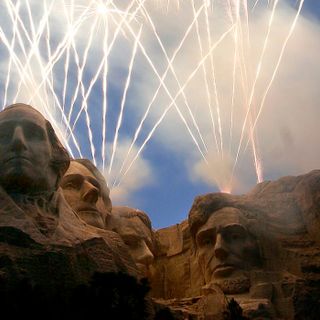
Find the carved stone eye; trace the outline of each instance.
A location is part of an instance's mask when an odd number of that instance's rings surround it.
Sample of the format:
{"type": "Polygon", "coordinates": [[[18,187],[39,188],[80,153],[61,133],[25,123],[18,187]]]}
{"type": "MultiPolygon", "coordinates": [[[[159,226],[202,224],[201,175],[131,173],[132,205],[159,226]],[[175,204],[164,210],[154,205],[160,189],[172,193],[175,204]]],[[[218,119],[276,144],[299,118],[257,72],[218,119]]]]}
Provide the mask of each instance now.
{"type": "Polygon", "coordinates": [[[202,246],[208,246],[212,245],[212,239],[210,237],[206,236],[201,239],[199,239],[199,245],[202,246]]]}

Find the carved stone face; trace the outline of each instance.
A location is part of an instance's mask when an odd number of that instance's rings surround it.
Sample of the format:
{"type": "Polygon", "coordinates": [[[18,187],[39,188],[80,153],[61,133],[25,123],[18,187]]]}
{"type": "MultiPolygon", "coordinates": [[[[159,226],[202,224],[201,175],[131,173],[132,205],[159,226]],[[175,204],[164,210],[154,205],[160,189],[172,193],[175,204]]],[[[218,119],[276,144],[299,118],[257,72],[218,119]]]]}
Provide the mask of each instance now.
{"type": "Polygon", "coordinates": [[[145,225],[141,219],[137,216],[133,217],[114,217],[110,219],[110,226],[113,230],[119,234],[129,249],[129,251],[141,273],[145,276],[149,275],[148,274],[150,265],[154,262],[154,256],[152,252],[153,245],[152,244],[152,230],[145,225]]]}
{"type": "Polygon", "coordinates": [[[89,224],[99,228],[105,228],[106,209],[101,194],[101,188],[99,182],[89,169],[88,169],[83,165],[75,161],[71,161],[70,165],[61,182],[61,187],[62,187],[64,196],[66,200],[72,208],[80,217],[84,221],[89,224]]]}
{"type": "Polygon", "coordinates": [[[27,193],[34,193],[52,190],[56,187],[57,175],[51,168],[50,163],[52,156],[52,148],[48,137],[45,118],[35,110],[22,104],[15,107],[0,112],[0,183],[8,192],[27,193]]]}
{"type": "Polygon", "coordinates": [[[213,282],[218,279],[225,279],[239,277],[243,276],[245,273],[259,264],[259,249],[256,241],[248,231],[247,226],[247,220],[238,209],[227,207],[214,212],[207,221],[198,231],[196,235],[197,251],[198,261],[203,272],[206,284],[213,282]]]}

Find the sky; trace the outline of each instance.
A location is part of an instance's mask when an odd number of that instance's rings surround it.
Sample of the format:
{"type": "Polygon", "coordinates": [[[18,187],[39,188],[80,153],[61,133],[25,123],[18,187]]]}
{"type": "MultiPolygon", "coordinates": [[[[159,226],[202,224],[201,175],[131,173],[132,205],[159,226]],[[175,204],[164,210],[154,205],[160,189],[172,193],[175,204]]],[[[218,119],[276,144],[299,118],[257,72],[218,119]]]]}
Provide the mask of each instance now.
{"type": "Polygon", "coordinates": [[[3,107],[15,102],[29,103],[41,111],[53,124],[61,139],[74,158],[85,157],[96,163],[108,181],[113,205],[125,205],[141,209],[149,215],[156,230],[185,220],[196,195],[212,192],[246,193],[260,181],[277,179],[283,176],[302,174],[319,167],[318,128],[320,92],[318,87],[320,82],[320,1],[305,0],[299,14],[299,0],[266,1],[182,0],[129,0],[115,1],[49,0],[41,2],[34,0],[8,1],[0,3],[0,46],[1,64],[0,88],[3,107]]]}

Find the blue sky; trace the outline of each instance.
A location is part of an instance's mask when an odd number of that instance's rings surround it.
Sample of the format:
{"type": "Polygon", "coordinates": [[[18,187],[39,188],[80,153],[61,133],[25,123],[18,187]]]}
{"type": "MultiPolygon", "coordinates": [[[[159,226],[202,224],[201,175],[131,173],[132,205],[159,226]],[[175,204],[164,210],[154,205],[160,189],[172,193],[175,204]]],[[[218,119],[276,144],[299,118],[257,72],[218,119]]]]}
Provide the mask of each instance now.
{"type": "Polygon", "coordinates": [[[89,8],[86,1],[78,0],[64,7],[61,1],[48,1],[24,0],[20,5],[15,1],[0,4],[1,69],[0,88],[4,105],[19,101],[30,103],[39,109],[51,121],[74,157],[93,158],[108,180],[114,205],[126,205],[144,210],[150,217],[155,229],[177,223],[186,218],[195,196],[209,192],[226,191],[237,193],[248,192],[259,180],[276,179],[285,175],[297,175],[319,167],[320,150],[316,149],[318,132],[320,65],[318,61],[320,46],[320,1],[305,0],[302,12],[290,37],[286,40],[298,9],[295,0],[281,1],[275,10],[272,26],[266,38],[272,13],[272,1],[259,1],[253,10],[254,1],[248,1],[248,29],[246,23],[246,10],[242,7],[238,10],[240,23],[236,23],[237,7],[228,8],[225,1],[182,1],[174,0],[166,1],[146,0],[139,10],[139,1],[106,1],[93,1],[89,8]],[[133,159],[142,148],[129,171],[124,175],[130,161],[121,168],[130,148],[129,160],[133,159]],[[130,146],[148,106],[150,110],[134,143],[130,146]],[[76,146],[68,128],[76,120],[79,109],[80,116],[72,134],[77,142],[76,146]],[[48,63],[56,52],[62,53],[50,67],[48,63]],[[162,76],[164,81],[151,106],[151,103],[162,76]],[[172,68],[166,73],[168,62],[173,56],[172,68]],[[97,73],[97,77],[90,92],[90,83],[97,73]],[[176,105],[172,105],[172,99],[178,93],[176,105]],[[120,185],[112,183],[120,176],[120,185]],[[104,108],[108,108],[104,125],[104,108]],[[73,36],[67,37],[69,30],[74,31],[73,36]],[[77,20],[85,12],[84,21],[77,20]],[[104,61],[105,53],[109,48],[110,52],[104,61]],[[118,125],[119,129],[117,140],[115,132],[118,125]],[[44,12],[50,12],[46,21],[44,12]],[[157,126],[166,109],[168,111],[157,126]],[[283,47],[283,55],[277,64],[283,47]],[[105,160],[101,155],[105,148],[105,160]],[[116,29],[122,20],[123,26],[116,29]],[[60,44],[67,44],[62,50],[60,44]]]}

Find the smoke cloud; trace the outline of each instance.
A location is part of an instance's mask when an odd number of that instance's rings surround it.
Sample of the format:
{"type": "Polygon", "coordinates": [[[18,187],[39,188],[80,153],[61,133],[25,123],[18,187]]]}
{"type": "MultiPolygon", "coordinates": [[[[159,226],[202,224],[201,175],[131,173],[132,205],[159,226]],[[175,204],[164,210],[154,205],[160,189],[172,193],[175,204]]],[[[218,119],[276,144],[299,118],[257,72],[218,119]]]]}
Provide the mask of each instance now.
{"type": "MultiPolygon", "coordinates": [[[[71,13],[64,12],[62,2],[58,1],[50,7],[36,1],[29,1],[35,28],[41,25],[42,12],[51,8],[49,21],[50,31],[44,31],[39,40],[38,51],[28,61],[17,36],[12,46],[17,61],[28,66],[24,75],[18,69],[18,64],[12,61],[6,105],[17,101],[27,101],[34,96],[31,102],[42,110],[49,120],[56,119],[56,127],[76,158],[80,156],[61,113],[70,114],[70,124],[74,124],[78,111],[83,110],[73,131],[83,157],[94,158],[99,168],[106,161],[105,173],[110,184],[118,176],[122,183],[110,191],[114,202],[124,204],[142,188],[155,182],[159,165],[165,166],[152,157],[152,151],[159,148],[178,159],[191,184],[203,183],[217,190],[241,193],[254,186],[259,178],[274,179],[284,175],[299,174],[318,167],[320,152],[317,147],[320,92],[318,88],[320,81],[320,65],[318,61],[320,28],[318,23],[309,17],[301,16],[287,45],[253,132],[250,131],[262,106],[262,102],[297,10],[283,0],[276,9],[264,56],[260,61],[273,9],[260,1],[253,11],[250,1],[247,12],[241,4],[239,11],[240,27],[235,3],[229,8],[226,1],[169,1],[166,7],[159,1],[136,2],[122,1],[118,8],[108,7],[104,18],[94,10],[88,12],[80,27],[76,30],[68,49],[64,50],[46,79],[50,79],[55,95],[47,84],[41,87],[35,97],[34,90],[44,79],[43,69],[49,60],[48,35],[52,54],[70,30],[71,13]],[[133,140],[129,159],[137,158],[125,178],[118,172],[133,140]],[[119,135],[112,172],[107,174],[117,125],[119,123],[119,135]],[[98,74],[86,101],[87,111],[82,106],[92,80],[103,61],[106,48],[111,48],[106,61],[98,74]],[[83,67],[82,85],[75,96],[79,72],[78,65],[83,67]],[[259,73],[252,97],[250,112],[246,115],[257,69],[259,73]],[[67,61],[69,61],[67,95],[63,97],[67,61]],[[104,107],[107,109],[107,126],[102,125],[104,107]],[[114,42],[113,37],[121,20],[123,24],[114,42]],[[92,42],[85,61],[86,49],[90,39],[92,29],[92,42]],[[107,81],[106,91],[102,91],[105,77],[107,81]],[[144,143],[150,152],[145,154],[144,143]],[[103,43],[114,46],[103,48],[103,43]],[[161,78],[163,81],[156,96],[161,78]],[[73,102],[74,112],[69,110],[73,102]],[[252,137],[255,141],[255,149],[252,144],[252,137]],[[105,145],[105,160],[102,150],[105,145]],[[27,79],[20,84],[23,76],[27,79]],[[128,69],[132,60],[132,70],[128,69]],[[137,15],[132,15],[137,8],[137,15]]],[[[15,19],[9,16],[6,4],[1,4],[1,29],[11,42],[14,36],[13,26],[15,19]]],[[[10,58],[9,50],[2,41],[0,52],[4,58],[1,64],[1,89],[4,97],[10,58]]],[[[26,6],[18,9],[20,17],[24,17],[27,33],[35,39],[26,6]]],[[[76,1],[73,19],[83,12],[87,1],[76,1]]],[[[28,42],[22,26],[18,23],[22,41],[28,42]]],[[[27,53],[33,51],[30,42],[25,48],[27,53]]]]}

